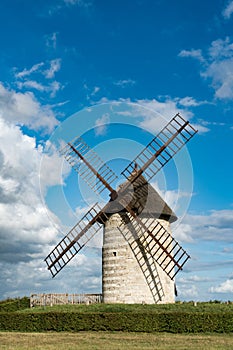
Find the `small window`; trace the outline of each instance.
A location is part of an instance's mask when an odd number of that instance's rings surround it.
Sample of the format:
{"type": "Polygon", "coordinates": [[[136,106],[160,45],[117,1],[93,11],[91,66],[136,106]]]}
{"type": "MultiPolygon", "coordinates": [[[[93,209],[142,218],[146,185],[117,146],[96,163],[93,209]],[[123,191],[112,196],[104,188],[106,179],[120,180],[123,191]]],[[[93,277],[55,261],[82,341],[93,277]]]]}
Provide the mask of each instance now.
{"type": "Polygon", "coordinates": [[[116,256],[118,254],[115,252],[113,252],[113,256],[116,256]]]}

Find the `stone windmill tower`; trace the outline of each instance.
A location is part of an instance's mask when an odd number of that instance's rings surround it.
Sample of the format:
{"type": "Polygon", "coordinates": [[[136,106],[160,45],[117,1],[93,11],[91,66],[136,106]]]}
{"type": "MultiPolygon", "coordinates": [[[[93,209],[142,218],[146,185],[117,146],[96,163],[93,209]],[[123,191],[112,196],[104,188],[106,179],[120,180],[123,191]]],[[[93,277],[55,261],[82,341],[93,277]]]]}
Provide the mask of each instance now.
{"type": "Polygon", "coordinates": [[[110,201],[102,208],[96,203],[57,245],[44,260],[54,278],[63,268],[88,242],[104,225],[103,264],[103,300],[107,303],[163,303],[174,302],[174,278],[178,271],[182,269],[189,256],[170,233],[170,222],[177,220],[176,216],[156,191],[149,183],[153,176],[192,138],[197,131],[178,114],[177,114],[125,169],[121,174],[128,180],[115,191],[111,186],[117,177],[112,171],[82,139],[77,138],[66,146],[62,151],[66,159],[76,171],[80,174],[93,190],[99,193],[107,189],[110,193],[110,201]]]}
{"type": "MultiPolygon", "coordinates": [[[[159,303],[173,303],[175,300],[175,287],[174,282],[155,261],[161,253],[157,254],[156,248],[150,245],[150,239],[144,235],[144,241],[135,243],[137,236],[137,232],[134,227],[127,222],[127,213],[125,208],[116,208],[114,202],[109,214],[107,213],[108,218],[104,223],[104,229],[102,273],[102,287],[103,301],[106,303],[144,303],[148,304],[159,303]],[[151,251],[145,250],[146,245],[151,251]],[[151,257],[153,253],[153,260],[151,257]]],[[[172,241],[170,226],[171,223],[178,219],[169,206],[164,201],[158,193],[146,180],[142,175],[134,182],[132,190],[133,195],[129,205],[138,215],[142,221],[146,222],[151,221],[148,228],[151,230],[161,231],[161,235],[167,236],[168,241],[172,241]],[[162,226],[166,231],[162,230],[162,226]]],[[[132,174],[134,177],[135,171],[132,174]]]]}

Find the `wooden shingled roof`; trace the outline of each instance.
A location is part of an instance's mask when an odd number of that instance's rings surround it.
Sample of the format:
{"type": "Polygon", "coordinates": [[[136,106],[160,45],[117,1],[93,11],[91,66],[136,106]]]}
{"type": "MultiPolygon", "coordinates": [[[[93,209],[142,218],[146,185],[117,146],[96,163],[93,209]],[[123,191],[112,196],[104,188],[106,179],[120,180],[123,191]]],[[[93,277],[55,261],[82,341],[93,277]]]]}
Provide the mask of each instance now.
{"type": "MultiPolygon", "coordinates": [[[[110,201],[106,212],[107,216],[117,212],[126,212],[126,210],[119,202],[120,198],[123,197],[126,198],[127,203],[134,212],[142,218],[148,218],[152,217],[167,220],[165,221],[173,222],[177,220],[177,216],[154,188],[153,186],[149,184],[145,178],[141,175],[129,186],[127,186],[127,183],[123,183],[120,187],[120,192],[122,192],[122,196],[121,195],[114,201],[110,201]],[[126,191],[124,191],[124,187],[127,187],[126,191]]],[[[130,181],[132,176],[134,176],[134,173],[132,173],[127,182],[130,181]]]]}

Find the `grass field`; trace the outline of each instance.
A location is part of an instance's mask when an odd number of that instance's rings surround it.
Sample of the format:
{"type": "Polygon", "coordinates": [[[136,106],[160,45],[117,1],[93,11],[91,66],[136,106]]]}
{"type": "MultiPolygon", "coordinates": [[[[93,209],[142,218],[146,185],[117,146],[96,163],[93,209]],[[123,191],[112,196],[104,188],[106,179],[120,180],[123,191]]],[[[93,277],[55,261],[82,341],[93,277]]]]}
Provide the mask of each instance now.
{"type": "Polygon", "coordinates": [[[31,349],[36,350],[53,350],[57,349],[62,350],[71,350],[75,349],[86,350],[96,350],[100,349],[113,350],[142,350],[146,349],[161,350],[195,350],[199,349],[212,350],[233,349],[233,335],[229,334],[219,335],[206,334],[200,335],[182,335],[163,333],[154,334],[140,333],[130,333],[116,332],[112,333],[106,332],[90,332],[68,333],[18,333],[14,332],[10,333],[4,332],[0,332],[0,350],[27,350],[31,349]]]}

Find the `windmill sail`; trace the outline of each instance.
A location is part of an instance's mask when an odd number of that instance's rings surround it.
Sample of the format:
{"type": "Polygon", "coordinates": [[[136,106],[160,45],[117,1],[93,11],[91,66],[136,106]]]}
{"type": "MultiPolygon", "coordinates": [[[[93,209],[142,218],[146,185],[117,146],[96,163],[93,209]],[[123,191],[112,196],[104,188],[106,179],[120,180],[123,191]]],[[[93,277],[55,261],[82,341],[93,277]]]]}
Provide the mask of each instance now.
{"type": "Polygon", "coordinates": [[[137,217],[128,213],[130,223],[130,227],[119,228],[124,235],[124,231],[130,229],[132,232],[132,226],[135,234],[134,241],[139,241],[146,251],[156,262],[171,279],[174,279],[175,275],[181,270],[186,262],[190,257],[186,252],[179,244],[169,233],[156,218],[150,217],[152,218],[143,219],[143,221],[137,217]]]}
{"type": "Polygon", "coordinates": [[[86,214],[69,232],[56,246],[45,259],[48,267],[53,277],[81,250],[93,237],[102,227],[103,220],[105,220],[105,214],[101,210],[98,204],[95,204],[86,214]]]}
{"type": "Polygon", "coordinates": [[[143,150],[139,154],[123,171],[121,174],[125,176],[128,180],[135,168],[135,164],[137,165],[138,175],[134,178],[131,177],[131,182],[143,173],[146,177],[147,181],[151,180],[157,173],[178,151],[194,136],[197,131],[191,126],[189,122],[182,118],[180,114],[176,114],[175,116],[143,150]]]}
{"type": "Polygon", "coordinates": [[[94,191],[99,194],[107,187],[111,193],[115,192],[110,185],[117,179],[117,175],[113,172],[91,148],[79,137],[75,139],[72,143],[68,143],[61,151],[61,153],[70,164],[73,168],[94,191]]]}

